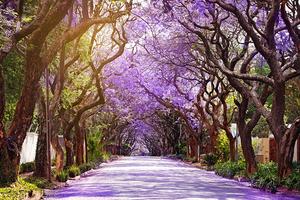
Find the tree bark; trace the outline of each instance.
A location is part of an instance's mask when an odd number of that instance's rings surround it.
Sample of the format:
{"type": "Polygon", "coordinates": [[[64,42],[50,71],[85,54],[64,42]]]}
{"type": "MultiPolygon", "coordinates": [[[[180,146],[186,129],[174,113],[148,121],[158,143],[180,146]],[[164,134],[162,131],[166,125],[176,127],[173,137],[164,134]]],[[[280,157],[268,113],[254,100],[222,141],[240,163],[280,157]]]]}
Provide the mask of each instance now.
{"type": "Polygon", "coordinates": [[[83,164],[84,160],[84,136],[82,128],[78,123],[76,125],[75,123],[76,140],[76,164],[79,165],[83,164]]]}
{"type": "Polygon", "coordinates": [[[292,171],[292,166],[294,151],[295,143],[298,138],[300,134],[300,118],[299,118],[295,120],[295,121],[291,127],[291,128],[286,131],[284,135],[281,139],[278,146],[278,159],[277,157],[278,163],[278,175],[281,179],[289,175],[292,171]]]}
{"type": "Polygon", "coordinates": [[[50,169],[51,165],[51,161],[48,162],[48,157],[45,155],[48,155],[47,148],[47,139],[46,120],[46,116],[45,118],[46,112],[45,101],[41,90],[40,89],[39,108],[39,133],[37,145],[35,161],[35,167],[34,176],[40,177],[44,178],[48,180],[51,180],[51,174],[50,169]]]}
{"type": "Polygon", "coordinates": [[[251,133],[252,129],[248,127],[245,121],[245,117],[248,105],[248,99],[244,97],[243,98],[242,102],[238,105],[238,115],[237,124],[238,130],[241,140],[241,144],[243,153],[246,163],[246,172],[249,176],[250,175],[257,171],[257,163],[255,159],[255,155],[252,143],[251,133]]]}
{"type": "Polygon", "coordinates": [[[230,160],[231,162],[235,162],[236,160],[235,151],[236,153],[236,139],[232,137],[227,139],[229,139],[229,145],[230,153],[229,157],[230,155],[230,160]]]}
{"type": "Polygon", "coordinates": [[[15,162],[20,159],[20,156],[17,147],[16,149],[16,144],[11,142],[9,138],[4,138],[6,139],[1,139],[0,152],[0,185],[3,186],[8,185],[11,183],[16,181],[19,173],[19,162],[15,162]]]}
{"type": "Polygon", "coordinates": [[[51,141],[52,146],[54,149],[56,153],[55,160],[56,158],[56,170],[57,172],[61,172],[63,170],[64,164],[64,152],[62,147],[59,142],[59,138],[57,134],[56,134],[52,136],[51,141]]]}
{"type": "Polygon", "coordinates": [[[209,149],[211,153],[216,153],[217,147],[216,149],[217,145],[217,141],[218,135],[216,128],[214,126],[210,126],[212,127],[207,131],[209,132],[210,140],[209,149]]]}
{"type": "Polygon", "coordinates": [[[66,167],[72,166],[74,163],[74,150],[73,152],[74,146],[72,140],[72,136],[71,138],[70,133],[68,133],[65,135],[65,139],[66,155],[66,167]]]}

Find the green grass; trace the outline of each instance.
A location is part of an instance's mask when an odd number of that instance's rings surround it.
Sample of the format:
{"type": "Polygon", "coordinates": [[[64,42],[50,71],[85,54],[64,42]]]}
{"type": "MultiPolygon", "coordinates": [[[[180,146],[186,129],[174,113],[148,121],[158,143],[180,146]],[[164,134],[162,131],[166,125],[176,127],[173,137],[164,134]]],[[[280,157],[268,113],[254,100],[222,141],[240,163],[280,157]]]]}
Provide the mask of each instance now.
{"type": "Polygon", "coordinates": [[[37,185],[30,183],[23,179],[19,178],[17,182],[12,184],[8,187],[4,187],[0,188],[0,200],[14,200],[23,199],[29,196],[34,192],[32,191],[42,192],[41,189],[38,188],[37,185]]]}

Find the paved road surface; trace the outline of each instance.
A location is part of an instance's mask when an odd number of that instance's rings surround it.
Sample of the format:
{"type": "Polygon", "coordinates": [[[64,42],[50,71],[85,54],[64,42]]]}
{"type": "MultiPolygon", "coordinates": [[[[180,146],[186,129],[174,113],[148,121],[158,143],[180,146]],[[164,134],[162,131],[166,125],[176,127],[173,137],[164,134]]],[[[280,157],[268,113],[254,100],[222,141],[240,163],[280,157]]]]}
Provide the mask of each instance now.
{"type": "Polygon", "coordinates": [[[209,172],[195,168],[181,162],[157,157],[125,157],[104,165],[101,168],[90,172],[87,176],[75,181],[71,181],[67,187],[57,190],[46,192],[48,200],[57,199],[68,199],[72,200],[83,199],[98,199],[117,200],[134,199],[147,200],[154,199],[159,200],[172,199],[226,200],[241,199],[245,200],[280,199],[300,199],[300,197],[287,197],[272,194],[248,187],[234,181],[222,178],[213,174],[213,172],[209,172]]]}

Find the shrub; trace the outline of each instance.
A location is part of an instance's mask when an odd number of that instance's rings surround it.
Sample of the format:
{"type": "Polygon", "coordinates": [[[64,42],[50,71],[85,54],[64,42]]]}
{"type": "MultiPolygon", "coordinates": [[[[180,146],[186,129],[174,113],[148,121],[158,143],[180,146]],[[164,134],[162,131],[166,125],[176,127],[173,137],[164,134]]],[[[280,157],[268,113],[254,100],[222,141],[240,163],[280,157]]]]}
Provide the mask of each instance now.
{"type": "Polygon", "coordinates": [[[80,175],[80,171],[79,167],[72,165],[74,166],[72,166],[68,169],[68,173],[69,177],[71,177],[72,178],[77,176],[80,175]]]}
{"type": "Polygon", "coordinates": [[[217,163],[215,166],[215,173],[218,175],[228,178],[232,178],[236,175],[241,174],[245,171],[246,165],[244,161],[240,161],[236,162],[226,161],[228,162],[221,163],[217,163]]]}
{"type": "Polygon", "coordinates": [[[94,169],[94,163],[88,162],[90,163],[85,163],[79,166],[80,172],[81,173],[83,173],[92,169],[93,167],[94,169]]]}
{"type": "Polygon", "coordinates": [[[293,172],[287,177],[283,180],[283,185],[287,187],[288,189],[293,190],[293,189],[298,190],[300,191],[300,164],[296,162],[294,162],[293,165],[293,172]]]}
{"type": "Polygon", "coordinates": [[[295,189],[300,191],[300,172],[298,172],[294,171],[293,173],[292,171],[292,175],[291,173],[285,180],[284,178],[283,185],[285,186],[289,189],[291,189],[289,190],[295,189]]]}
{"type": "Polygon", "coordinates": [[[277,165],[273,162],[268,162],[270,163],[263,164],[259,164],[258,169],[259,170],[250,177],[252,185],[253,186],[264,190],[268,190],[274,193],[277,191],[277,187],[279,186],[279,180],[277,174],[277,165]]]}
{"type": "Polygon", "coordinates": [[[27,162],[29,163],[24,163],[20,165],[20,173],[22,173],[31,172],[35,170],[35,163],[33,162],[27,162]]]}
{"type": "Polygon", "coordinates": [[[52,188],[53,186],[53,184],[46,179],[45,178],[35,177],[29,177],[24,180],[29,183],[36,185],[39,188],[45,189],[46,188],[52,188]]]}
{"type": "Polygon", "coordinates": [[[111,156],[111,154],[106,152],[103,152],[101,156],[103,162],[104,161],[105,162],[109,160],[111,156]]]}
{"type": "Polygon", "coordinates": [[[62,171],[58,173],[57,172],[56,179],[60,182],[66,182],[68,179],[68,172],[64,170],[62,171]]]}
{"type": "Polygon", "coordinates": [[[217,144],[216,149],[217,147],[217,152],[216,152],[219,158],[223,161],[227,161],[229,158],[230,151],[229,146],[229,141],[226,135],[225,131],[221,131],[218,135],[217,144]]]}
{"type": "Polygon", "coordinates": [[[18,181],[9,186],[5,187],[0,187],[0,200],[9,200],[24,199],[28,199],[28,197],[31,197],[34,191],[39,192],[41,192],[41,190],[35,185],[24,180],[20,178],[18,178],[18,181]]]}
{"type": "Polygon", "coordinates": [[[203,159],[205,164],[207,164],[209,167],[214,165],[216,164],[218,160],[218,156],[214,154],[210,153],[208,154],[206,154],[203,159]]]}

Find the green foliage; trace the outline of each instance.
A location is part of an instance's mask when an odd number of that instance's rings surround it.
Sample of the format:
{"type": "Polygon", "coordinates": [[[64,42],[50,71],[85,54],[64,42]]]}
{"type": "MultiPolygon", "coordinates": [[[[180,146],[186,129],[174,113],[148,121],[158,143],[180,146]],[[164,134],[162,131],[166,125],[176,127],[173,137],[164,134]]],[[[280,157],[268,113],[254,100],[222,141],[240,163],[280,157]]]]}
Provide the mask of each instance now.
{"type": "Polygon", "coordinates": [[[60,171],[62,172],[56,174],[56,180],[58,180],[60,182],[66,182],[68,180],[69,176],[69,175],[68,171],[64,170],[60,171]]]}
{"type": "Polygon", "coordinates": [[[292,172],[292,174],[291,174],[286,178],[284,179],[283,184],[285,186],[289,189],[291,189],[289,190],[295,189],[300,191],[300,172],[292,172]]]}
{"type": "Polygon", "coordinates": [[[242,173],[246,170],[246,165],[244,161],[240,161],[236,162],[226,161],[228,162],[221,163],[217,163],[215,166],[215,173],[218,175],[228,178],[232,178],[236,175],[244,174],[242,173]]]}
{"type": "Polygon", "coordinates": [[[227,137],[225,132],[223,131],[222,131],[218,134],[217,145],[217,153],[216,153],[221,161],[223,161],[223,162],[228,160],[229,158],[230,150],[229,145],[229,141],[227,137]]]}
{"type": "Polygon", "coordinates": [[[83,173],[92,169],[95,167],[95,163],[91,162],[87,162],[89,163],[85,163],[79,166],[80,172],[81,173],[83,173]]]}
{"type": "Polygon", "coordinates": [[[72,166],[68,169],[68,173],[69,177],[71,177],[72,178],[77,176],[80,175],[80,168],[74,165],[72,166]]]}
{"type": "Polygon", "coordinates": [[[204,163],[208,165],[209,167],[214,165],[216,164],[218,160],[218,156],[212,153],[208,153],[210,154],[206,154],[203,159],[204,159],[204,163]]]}
{"type": "Polygon", "coordinates": [[[27,162],[29,163],[24,163],[20,165],[20,172],[18,173],[22,173],[31,172],[35,170],[35,163],[33,162],[27,162]]]}
{"type": "Polygon", "coordinates": [[[181,154],[186,155],[187,153],[187,149],[188,149],[186,144],[181,142],[179,143],[178,143],[176,147],[178,148],[178,154],[180,155],[181,154]]]}
{"type": "Polygon", "coordinates": [[[20,178],[19,178],[17,182],[15,183],[14,183],[8,187],[0,187],[0,200],[9,200],[24,199],[31,196],[34,190],[35,191],[41,192],[41,190],[34,184],[28,182],[20,178]]]}
{"type": "Polygon", "coordinates": [[[101,143],[100,145],[100,139],[102,134],[98,127],[92,127],[88,136],[88,142],[87,140],[88,150],[88,157],[90,161],[95,161],[102,157],[102,151],[101,153],[102,145],[101,143]]]}
{"type": "Polygon", "coordinates": [[[269,136],[269,132],[270,130],[267,122],[265,118],[261,117],[256,126],[255,127],[252,132],[252,136],[256,136],[260,138],[267,138],[269,136]]]}
{"type": "Polygon", "coordinates": [[[257,188],[270,191],[274,194],[277,190],[278,185],[279,187],[279,180],[277,174],[278,171],[276,163],[272,162],[268,162],[270,163],[263,164],[259,164],[258,169],[259,170],[250,177],[252,185],[257,188]]]}
{"type": "Polygon", "coordinates": [[[283,180],[283,185],[287,187],[287,188],[291,190],[293,189],[298,190],[300,191],[300,164],[299,164],[295,162],[294,164],[293,162],[293,172],[287,177],[283,180]]]}
{"type": "Polygon", "coordinates": [[[287,122],[285,123],[291,124],[299,115],[300,117],[300,94],[299,90],[300,88],[300,84],[299,77],[297,81],[291,81],[287,83],[286,90],[286,112],[286,118],[287,122]]]}
{"type": "Polygon", "coordinates": [[[26,178],[25,181],[35,185],[39,188],[45,189],[46,188],[51,188],[55,185],[54,184],[50,182],[46,179],[38,177],[31,176],[31,177],[26,178]]]}
{"type": "Polygon", "coordinates": [[[102,161],[106,162],[107,161],[110,159],[111,155],[111,154],[107,152],[103,152],[101,155],[102,161]]]}
{"type": "Polygon", "coordinates": [[[24,61],[23,57],[18,54],[15,52],[11,52],[6,58],[3,63],[3,71],[5,82],[5,92],[6,98],[5,115],[4,120],[6,124],[11,121],[12,118],[15,111],[16,105],[21,93],[22,85],[24,77],[24,72],[23,67],[24,61]]]}

